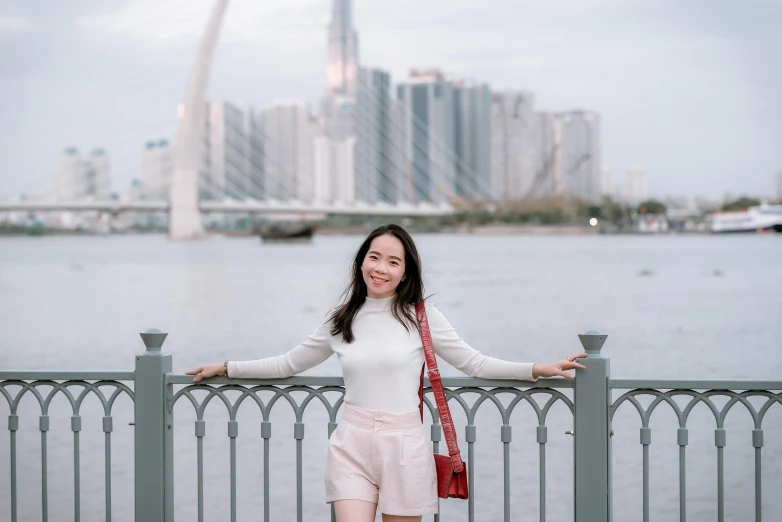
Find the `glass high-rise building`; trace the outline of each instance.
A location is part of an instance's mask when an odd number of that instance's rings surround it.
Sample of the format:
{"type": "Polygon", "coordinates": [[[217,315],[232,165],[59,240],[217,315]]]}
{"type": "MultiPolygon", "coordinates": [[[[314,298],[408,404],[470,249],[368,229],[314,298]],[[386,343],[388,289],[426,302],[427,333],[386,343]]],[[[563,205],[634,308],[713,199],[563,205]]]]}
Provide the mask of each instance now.
{"type": "Polygon", "coordinates": [[[491,145],[492,95],[488,85],[462,80],[452,81],[454,89],[454,137],[453,141],[455,169],[454,192],[458,197],[470,199],[486,199],[491,197],[491,145]]]}
{"type": "Polygon", "coordinates": [[[430,201],[435,203],[465,199],[486,199],[491,197],[491,146],[492,96],[488,85],[466,80],[449,78],[436,69],[412,70],[408,81],[397,86],[398,113],[400,117],[403,168],[408,184],[412,189],[405,195],[409,201],[430,201]]]}
{"type": "Polygon", "coordinates": [[[264,169],[264,143],[260,115],[250,108],[241,107],[224,101],[210,101],[206,103],[203,157],[199,180],[200,190],[203,197],[214,199],[229,198],[240,199],[249,198],[262,199],[268,191],[266,184],[264,169]]]}
{"type": "Polygon", "coordinates": [[[437,203],[457,197],[454,146],[455,131],[454,85],[437,70],[413,70],[408,81],[397,86],[397,97],[401,116],[404,171],[412,190],[405,195],[407,200],[413,202],[425,201],[437,203]]]}
{"type": "Polygon", "coordinates": [[[380,201],[392,203],[398,201],[400,186],[400,171],[394,163],[394,155],[393,126],[390,90],[390,74],[384,70],[361,67],[358,72],[357,93],[355,110],[354,129],[356,138],[355,167],[356,199],[372,203],[380,201]]]}
{"type": "Polygon", "coordinates": [[[358,38],[353,26],[352,15],[352,0],[333,0],[332,15],[328,31],[328,51],[327,80],[328,96],[337,95],[354,97],[356,93],[356,84],[358,68],[358,38]]]}

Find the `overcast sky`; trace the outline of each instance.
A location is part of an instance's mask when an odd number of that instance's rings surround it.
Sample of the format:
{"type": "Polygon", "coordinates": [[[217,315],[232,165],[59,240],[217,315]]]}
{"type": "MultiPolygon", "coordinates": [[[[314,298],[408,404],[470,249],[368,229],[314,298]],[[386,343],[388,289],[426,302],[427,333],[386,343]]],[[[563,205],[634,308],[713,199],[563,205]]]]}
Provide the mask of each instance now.
{"type": "MultiPolygon", "coordinates": [[[[782,1],[765,0],[353,0],[361,63],[390,70],[394,82],[404,79],[411,67],[437,66],[450,73],[487,82],[495,89],[528,89],[535,92],[537,110],[591,109],[602,116],[603,163],[620,182],[629,166],[644,166],[651,194],[773,195],[775,173],[782,169],[782,1]]],[[[176,104],[181,100],[200,36],[212,2],[204,0],[1,0],[0,5],[0,195],[51,192],[53,175],[60,150],[72,144],[84,152],[96,147],[106,147],[112,163],[113,191],[124,191],[132,179],[140,176],[140,150],[147,139],[174,136],[176,104]]],[[[233,0],[226,17],[208,88],[209,97],[262,107],[277,99],[300,99],[315,103],[325,88],[326,29],[332,0],[233,0]]]]}

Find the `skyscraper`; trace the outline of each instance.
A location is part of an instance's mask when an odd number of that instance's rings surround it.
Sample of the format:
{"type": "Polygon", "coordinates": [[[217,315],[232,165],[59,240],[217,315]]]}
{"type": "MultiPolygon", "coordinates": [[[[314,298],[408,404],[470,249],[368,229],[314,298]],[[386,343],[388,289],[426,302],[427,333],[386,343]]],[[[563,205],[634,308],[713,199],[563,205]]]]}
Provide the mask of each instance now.
{"type": "Polygon", "coordinates": [[[523,90],[493,93],[491,105],[491,157],[490,161],[491,179],[491,196],[496,199],[516,199],[526,197],[535,176],[536,138],[536,116],[534,112],[534,93],[523,90]]]}
{"type": "Polygon", "coordinates": [[[313,192],[313,200],[318,203],[327,202],[341,204],[350,203],[356,200],[356,179],[355,175],[356,137],[348,137],[341,139],[332,139],[325,136],[319,136],[314,139],[313,192]]]}
{"type": "Polygon", "coordinates": [[[152,200],[167,200],[169,196],[171,177],[173,166],[173,149],[165,139],[156,141],[148,141],[142,150],[141,169],[141,184],[139,191],[141,197],[152,200]]]}
{"type": "Polygon", "coordinates": [[[313,141],[313,176],[312,199],[313,203],[318,204],[332,201],[330,158],[330,139],[320,133],[313,141]]]}
{"type": "Polygon", "coordinates": [[[390,90],[390,74],[384,70],[360,67],[358,73],[357,92],[354,127],[356,137],[355,168],[356,199],[372,203],[379,201],[397,202],[400,183],[399,172],[393,164],[392,120],[390,90]]]}
{"type": "Polygon", "coordinates": [[[454,152],[455,170],[454,189],[457,196],[465,198],[477,198],[484,199],[491,196],[491,119],[492,101],[491,92],[488,85],[466,80],[453,80],[454,89],[454,152]]]}
{"type": "Polygon", "coordinates": [[[533,128],[530,136],[531,144],[530,162],[532,175],[527,186],[522,186],[522,197],[536,198],[553,196],[562,192],[562,120],[558,114],[549,112],[539,112],[534,114],[533,128]]]}
{"type": "Polygon", "coordinates": [[[352,22],[352,0],[333,0],[332,15],[328,32],[328,46],[327,87],[329,96],[337,95],[355,97],[358,65],[358,38],[352,22]]]}
{"type": "Polygon", "coordinates": [[[82,195],[83,191],[82,161],[78,151],[75,147],[71,147],[64,150],[60,155],[54,177],[54,194],[56,199],[61,200],[69,200],[76,199],[82,195]]]}
{"type": "Polygon", "coordinates": [[[313,149],[317,126],[306,105],[297,101],[278,101],[263,114],[263,128],[264,140],[263,144],[264,160],[263,164],[265,196],[281,200],[299,199],[309,201],[313,199],[315,183],[313,178],[314,168],[313,149]]]}
{"type": "Polygon", "coordinates": [[[628,169],[625,176],[625,181],[624,196],[625,202],[631,205],[637,205],[647,199],[647,185],[645,173],[643,167],[633,167],[628,169]]]}
{"type": "Polygon", "coordinates": [[[561,159],[561,183],[559,192],[582,199],[592,201],[599,201],[601,197],[601,178],[602,172],[600,148],[600,116],[592,111],[571,111],[559,114],[562,128],[561,159]]]}
{"type": "Polygon", "coordinates": [[[206,103],[203,164],[200,176],[201,188],[205,196],[215,198],[260,198],[264,197],[263,161],[263,142],[260,115],[251,109],[242,107],[223,101],[210,101],[206,103]]]}
{"type": "Polygon", "coordinates": [[[84,163],[85,170],[86,190],[86,195],[94,196],[98,200],[107,200],[110,196],[110,163],[105,149],[97,148],[92,151],[84,163]]]}
{"type": "Polygon", "coordinates": [[[414,202],[424,201],[439,202],[456,197],[456,181],[454,147],[454,86],[436,68],[425,70],[412,70],[410,77],[406,82],[397,86],[397,94],[404,132],[402,147],[404,159],[408,166],[402,166],[409,174],[413,192],[406,194],[406,200],[414,202]]]}
{"type": "Polygon", "coordinates": [[[54,179],[54,193],[56,198],[62,200],[77,200],[87,197],[91,197],[97,200],[107,200],[110,196],[110,164],[105,149],[94,149],[87,158],[82,158],[77,149],[72,147],[64,150],[59,159],[54,179]]]}
{"type": "Polygon", "coordinates": [[[389,108],[389,114],[390,132],[388,141],[390,145],[390,155],[391,177],[396,183],[396,203],[413,201],[412,196],[415,192],[412,173],[412,164],[407,155],[407,143],[408,135],[406,105],[403,101],[392,97],[389,108]]]}
{"type": "MultiPolygon", "coordinates": [[[[356,132],[358,113],[357,105],[358,61],[358,39],[352,23],[352,0],[333,0],[331,18],[328,29],[327,92],[320,105],[319,132],[312,137],[312,169],[311,190],[312,196],[316,201],[351,202],[357,197],[356,188],[361,190],[361,199],[374,202],[377,196],[368,192],[366,176],[369,172],[366,161],[359,166],[357,159],[358,148],[356,132]],[[364,181],[356,180],[359,173],[356,169],[361,169],[364,181]]],[[[366,157],[366,143],[361,150],[366,157]]],[[[368,110],[368,106],[361,109],[368,110]]]]}

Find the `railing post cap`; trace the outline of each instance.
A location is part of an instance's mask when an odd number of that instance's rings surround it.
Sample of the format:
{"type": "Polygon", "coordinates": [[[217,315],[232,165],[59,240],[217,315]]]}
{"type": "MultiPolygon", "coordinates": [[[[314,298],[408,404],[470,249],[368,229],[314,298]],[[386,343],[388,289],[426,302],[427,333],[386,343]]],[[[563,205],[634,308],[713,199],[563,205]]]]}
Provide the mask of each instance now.
{"type": "Polygon", "coordinates": [[[579,339],[586,352],[590,354],[599,354],[608,334],[604,334],[597,330],[591,329],[582,334],[578,334],[579,339]]]}
{"type": "Polygon", "coordinates": [[[147,351],[161,351],[161,348],[168,334],[161,331],[155,328],[152,328],[140,334],[145,345],[147,351]]]}

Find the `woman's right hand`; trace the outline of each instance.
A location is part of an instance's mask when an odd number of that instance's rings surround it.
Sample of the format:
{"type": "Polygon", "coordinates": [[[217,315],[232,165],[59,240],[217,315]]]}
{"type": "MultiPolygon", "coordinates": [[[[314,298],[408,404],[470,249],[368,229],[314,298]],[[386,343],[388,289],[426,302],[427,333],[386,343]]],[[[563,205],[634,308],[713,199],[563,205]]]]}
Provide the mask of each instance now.
{"type": "Polygon", "coordinates": [[[225,376],[225,370],[224,363],[214,363],[198,367],[199,368],[185,372],[186,375],[196,375],[192,382],[200,382],[202,379],[217,376],[225,376]]]}

